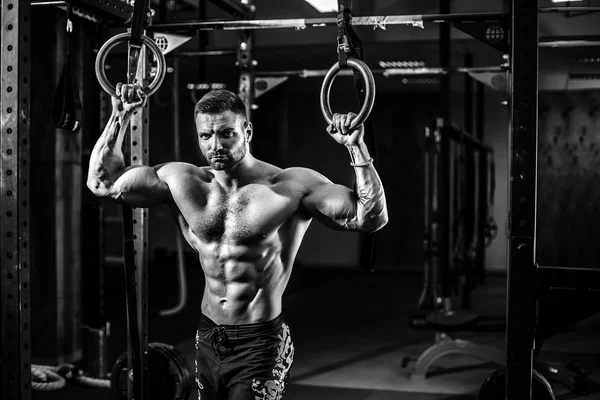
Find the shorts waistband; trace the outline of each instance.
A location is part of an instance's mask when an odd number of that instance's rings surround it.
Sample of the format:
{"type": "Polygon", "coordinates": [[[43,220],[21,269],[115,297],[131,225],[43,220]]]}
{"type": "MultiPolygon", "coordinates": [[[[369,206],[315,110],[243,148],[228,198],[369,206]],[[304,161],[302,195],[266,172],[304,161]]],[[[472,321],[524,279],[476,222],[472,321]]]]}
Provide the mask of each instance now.
{"type": "Polygon", "coordinates": [[[219,328],[219,330],[223,331],[232,337],[241,336],[245,334],[251,334],[255,332],[261,332],[266,330],[279,328],[284,321],[283,315],[281,314],[273,319],[268,321],[254,323],[234,325],[221,324],[217,324],[205,314],[201,314],[200,326],[203,330],[209,328],[207,329],[219,328]]]}
{"type": "MultiPolygon", "coordinates": [[[[209,342],[217,358],[221,358],[227,355],[229,351],[233,350],[234,346],[241,343],[263,337],[273,337],[273,335],[278,335],[283,323],[283,318],[281,314],[277,317],[269,321],[255,323],[235,325],[226,325],[224,324],[218,325],[207,316],[202,313],[197,335],[197,340],[203,340],[209,342]]],[[[199,342],[196,342],[197,347],[199,342]]]]}

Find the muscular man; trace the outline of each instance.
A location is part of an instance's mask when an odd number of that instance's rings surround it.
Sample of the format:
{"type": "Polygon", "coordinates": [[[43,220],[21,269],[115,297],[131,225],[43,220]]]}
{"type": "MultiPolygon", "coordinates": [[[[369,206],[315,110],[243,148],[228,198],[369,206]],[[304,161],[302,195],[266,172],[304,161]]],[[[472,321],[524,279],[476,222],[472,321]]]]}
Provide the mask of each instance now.
{"type": "Polygon", "coordinates": [[[171,162],[155,166],[126,166],[121,149],[125,131],[132,115],[146,100],[139,87],[118,84],[117,97],[112,100],[113,112],[91,155],[87,185],[95,195],[135,207],[149,207],[162,204],[168,205],[186,240],[197,253],[205,276],[205,284],[201,307],[202,314],[196,337],[196,381],[201,399],[281,399],[289,373],[294,351],[289,329],[282,319],[282,296],[291,274],[293,263],[303,237],[313,217],[334,230],[373,232],[383,227],[388,220],[384,189],[363,140],[363,126],[350,132],[349,127],[355,114],[335,115],[327,131],[334,140],[348,149],[356,177],[355,190],[335,184],[316,172],[306,168],[280,168],[255,158],[248,149],[254,130],[246,115],[244,102],[232,92],[221,90],[208,92],[196,105],[194,113],[199,148],[210,166],[203,167],[181,162],[171,162]]]}

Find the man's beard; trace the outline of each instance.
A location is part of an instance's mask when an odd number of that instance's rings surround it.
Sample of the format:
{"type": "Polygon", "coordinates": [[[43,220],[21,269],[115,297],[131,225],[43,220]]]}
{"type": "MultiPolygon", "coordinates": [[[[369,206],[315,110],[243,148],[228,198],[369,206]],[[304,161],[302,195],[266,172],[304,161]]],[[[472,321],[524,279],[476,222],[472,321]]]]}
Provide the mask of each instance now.
{"type": "Polygon", "coordinates": [[[228,153],[216,153],[212,152],[208,155],[207,160],[212,168],[216,170],[226,170],[233,167],[243,159],[246,153],[246,149],[245,146],[241,146],[240,148],[228,153]],[[217,155],[221,156],[224,158],[220,160],[216,160],[213,158],[217,155]]]}

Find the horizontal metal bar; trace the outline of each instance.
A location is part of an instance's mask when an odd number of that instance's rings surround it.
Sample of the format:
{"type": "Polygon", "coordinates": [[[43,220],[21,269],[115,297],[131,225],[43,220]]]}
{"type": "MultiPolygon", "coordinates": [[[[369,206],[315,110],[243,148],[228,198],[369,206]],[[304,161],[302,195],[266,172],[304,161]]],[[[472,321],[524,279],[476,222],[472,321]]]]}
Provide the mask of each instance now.
{"type": "Polygon", "coordinates": [[[493,72],[491,73],[507,72],[507,70],[503,69],[504,68],[493,66],[485,66],[483,67],[461,67],[455,68],[456,72],[471,73],[476,73],[493,72]]]}
{"type": "Polygon", "coordinates": [[[600,35],[571,35],[567,36],[547,36],[539,38],[539,47],[577,47],[596,46],[600,44],[600,35]]]}
{"type": "Polygon", "coordinates": [[[565,6],[561,6],[559,7],[540,7],[539,10],[540,13],[557,13],[580,12],[596,12],[600,11],[600,6],[579,6],[575,7],[565,6]]]}
{"type": "MultiPolygon", "coordinates": [[[[172,52],[165,55],[166,58],[175,57],[184,57],[182,58],[191,57],[199,57],[220,56],[224,56],[237,55],[237,50],[209,50],[207,51],[185,52],[172,52]]],[[[129,55],[126,53],[120,53],[115,52],[107,54],[107,58],[123,58],[129,55]]]]}
{"type": "MultiPolygon", "coordinates": [[[[81,8],[77,7],[72,7],[71,12],[76,16],[83,19],[96,23],[101,23],[101,19],[94,14],[87,11],[81,8]]],[[[30,4],[34,7],[52,6],[56,7],[61,10],[67,11],[67,7],[68,3],[67,1],[39,1],[37,2],[33,2],[30,4]]]]}
{"type": "MultiPolygon", "coordinates": [[[[437,67],[423,67],[421,68],[396,68],[376,69],[370,70],[374,74],[389,76],[400,75],[404,76],[429,75],[442,75],[450,73],[489,72],[505,72],[501,67],[477,67],[467,68],[463,67],[446,69],[437,67]]],[[[301,78],[324,77],[328,71],[327,69],[316,69],[314,70],[305,69],[301,70],[265,71],[256,71],[254,76],[261,77],[293,76],[301,78]]],[[[353,72],[350,68],[339,71],[338,75],[349,76],[353,76],[353,72]]]]}
{"type": "MultiPolygon", "coordinates": [[[[337,18],[326,18],[271,19],[265,20],[191,20],[169,23],[155,24],[150,28],[157,31],[225,30],[258,29],[276,29],[285,28],[304,29],[308,27],[337,26],[337,18]]],[[[423,22],[436,23],[476,22],[500,20],[508,17],[509,13],[501,12],[493,12],[489,13],[467,13],[408,15],[371,16],[357,16],[352,18],[352,26],[371,26],[384,28],[388,25],[409,25],[423,27],[423,22]]],[[[586,11],[593,12],[600,11],[600,7],[541,7],[539,13],[553,13],[582,12],[586,11]]]]}
{"type": "MultiPolygon", "coordinates": [[[[588,268],[570,267],[558,266],[554,266],[536,265],[537,269],[543,272],[547,271],[562,272],[568,272],[575,271],[575,273],[580,272],[588,272],[596,274],[600,277],[600,268],[593,268],[595,269],[588,268]]],[[[600,280],[597,282],[600,283],[600,280]]]]}
{"type": "Polygon", "coordinates": [[[550,288],[561,289],[579,289],[596,290],[600,289],[600,269],[592,269],[565,267],[539,266],[537,268],[538,279],[539,285],[546,286],[550,288]]]}
{"type": "Polygon", "coordinates": [[[185,52],[171,53],[170,56],[175,57],[191,57],[218,56],[233,55],[237,55],[237,50],[210,50],[206,51],[185,52]]]}
{"type": "Polygon", "coordinates": [[[598,73],[571,73],[568,75],[570,80],[600,80],[600,74],[598,73]]]}
{"type": "MultiPolygon", "coordinates": [[[[426,14],[420,16],[424,22],[439,23],[473,22],[496,21],[509,17],[509,13],[501,12],[493,12],[489,13],[463,13],[441,14],[426,14]]],[[[353,18],[352,23],[356,26],[355,19],[357,18],[353,18]]],[[[403,16],[394,16],[398,18],[403,16]]],[[[370,18],[369,16],[364,18],[370,18]]]]}
{"type": "MultiPolygon", "coordinates": [[[[96,0],[70,0],[64,2],[80,8],[88,12],[91,12],[97,14],[102,17],[107,18],[112,20],[123,21],[127,20],[132,14],[133,7],[124,1],[118,0],[104,0],[100,1],[96,0]]],[[[59,3],[55,1],[50,1],[46,2],[42,1],[33,2],[32,5],[41,6],[48,5],[51,3],[59,3]]],[[[56,4],[54,5],[62,6],[66,4],[56,4]]]]}
{"type": "MultiPolygon", "coordinates": [[[[286,28],[303,29],[310,27],[337,26],[337,18],[301,18],[295,19],[249,20],[190,20],[170,23],[154,24],[149,29],[162,32],[169,31],[216,30],[268,29],[275,29],[286,28]]],[[[447,14],[412,15],[370,16],[352,17],[352,26],[371,26],[384,28],[388,25],[409,25],[423,27],[423,22],[439,23],[448,22],[471,22],[499,20],[508,17],[508,13],[497,12],[493,13],[469,13],[447,14]]]]}
{"type": "Polygon", "coordinates": [[[68,2],[64,1],[35,1],[30,3],[32,7],[43,6],[66,6],[68,2]]]}
{"type": "Polygon", "coordinates": [[[539,45],[540,48],[564,48],[585,47],[595,47],[600,46],[600,41],[582,40],[555,40],[557,41],[540,42],[539,45]]]}

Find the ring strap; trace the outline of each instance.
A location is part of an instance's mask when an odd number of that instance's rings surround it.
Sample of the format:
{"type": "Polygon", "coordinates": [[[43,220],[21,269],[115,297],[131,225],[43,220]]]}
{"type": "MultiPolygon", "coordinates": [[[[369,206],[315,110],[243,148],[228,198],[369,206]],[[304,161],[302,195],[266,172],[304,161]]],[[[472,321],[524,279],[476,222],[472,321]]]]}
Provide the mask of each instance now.
{"type": "Polygon", "coordinates": [[[142,38],[144,30],[145,31],[149,24],[150,4],[150,0],[137,0],[134,5],[132,15],[128,21],[126,21],[126,24],[130,22],[131,28],[130,45],[141,47],[143,43],[142,38]]]}
{"type": "Polygon", "coordinates": [[[351,4],[351,0],[339,0],[338,9],[340,10],[337,17],[337,26],[338,30],[337,34],[338,50],[338,64],[341,69],[347,66],[347,59],[351,57],[355,58],[362,59],[362,44],[358,36],[355,32],[351,24],[352,17],[350,8],[351,4]]]}
{"type": "MultiPolygon", "coordinates": [[[[68,130],[74,132],[78,132],[81,126],[82,109],[82,105],[76,85],[76,81],[73,78],[71,59],[71,42],[70,38],[71,34],[69,20],[66,33],[66,47],[67,51],[65,63],[57,86],[52,105],[52,115],[55,126],[60,129],[68,130]]],[[[68,6],[68,18],[70,18],[71,8],[72,7],[68,6]]]]}

